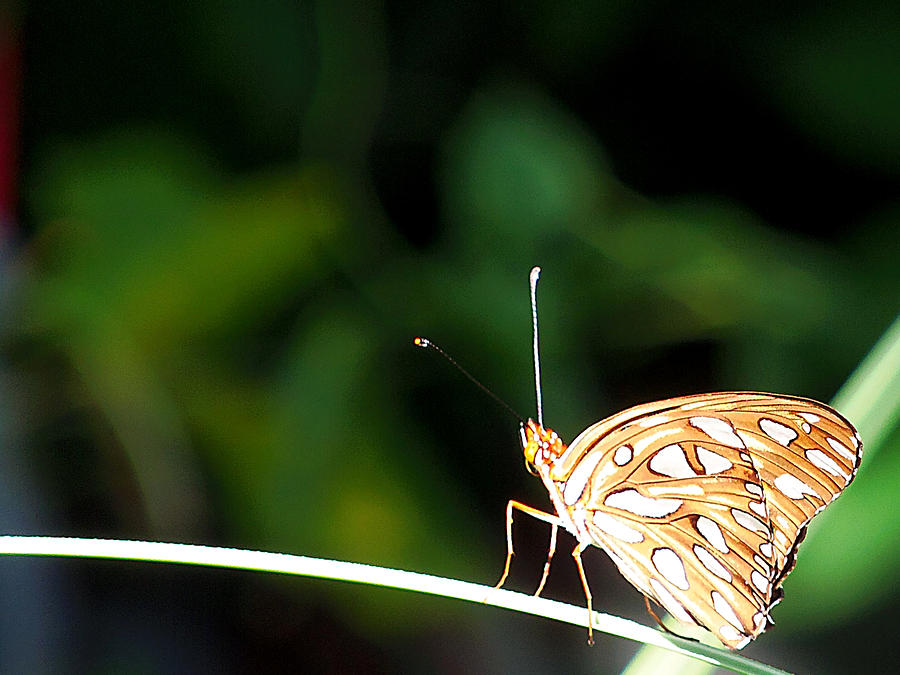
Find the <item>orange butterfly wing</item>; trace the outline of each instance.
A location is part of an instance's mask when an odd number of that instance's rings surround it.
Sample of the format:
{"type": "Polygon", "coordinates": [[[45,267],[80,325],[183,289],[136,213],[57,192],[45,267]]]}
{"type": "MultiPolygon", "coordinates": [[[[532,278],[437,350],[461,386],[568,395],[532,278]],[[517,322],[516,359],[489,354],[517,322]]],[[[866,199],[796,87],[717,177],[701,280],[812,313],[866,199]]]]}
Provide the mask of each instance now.
{"type": "Polygon", "coordinates": [[[534,460],[563,522],[581,542],[587,539],[606,550],[626,579],[681,621],[703,625],[731,648],[740,648],[770,625],[769,611],[782,598],[781,583],[794,564],[796,549],[811,518],[840,494],[853,478],[859,465],[861,442],[850,422],[828,406],[808,399],[749,392],[731,392],[680,397],[630,408],[590,427],[562,452],[534,460]]]}

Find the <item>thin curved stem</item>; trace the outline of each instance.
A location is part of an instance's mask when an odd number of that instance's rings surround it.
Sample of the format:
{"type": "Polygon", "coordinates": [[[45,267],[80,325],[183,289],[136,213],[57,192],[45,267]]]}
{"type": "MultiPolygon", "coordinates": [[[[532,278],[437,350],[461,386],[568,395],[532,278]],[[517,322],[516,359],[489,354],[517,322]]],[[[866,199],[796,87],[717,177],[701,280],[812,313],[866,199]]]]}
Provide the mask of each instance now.
{"type": "MultiPolygon", "coordinates": [[[[346,581],[402,589],[485,604],[553,619],[585,627],[585,608],[518,593],[467,582],[424,574],[363,564],[252,550],[145,541],[0,535],[0,554],[59,556],[165,562],[272,572],[346,581]]],[[[739,673],[754,675],[784,675],[784,671],[751,660],[730,652],[666,635],[654,629],[620,618],[595,612],[593,624],[596,630],[652,645],[739,673]]]]}

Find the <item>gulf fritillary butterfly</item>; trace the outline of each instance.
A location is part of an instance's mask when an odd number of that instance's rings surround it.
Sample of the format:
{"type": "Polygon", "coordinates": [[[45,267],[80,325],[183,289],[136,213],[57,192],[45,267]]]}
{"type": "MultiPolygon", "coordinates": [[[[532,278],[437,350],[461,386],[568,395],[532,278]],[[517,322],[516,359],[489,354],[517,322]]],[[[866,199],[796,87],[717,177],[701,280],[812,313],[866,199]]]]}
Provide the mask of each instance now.
{"type": "MultiPolygon", "coordinates": [[[[592,544],[604,550],[629,582],[681,622],[705,627],[730,649],[740,649],[772,625],[771,610],[783,598],[782,582],[792,569],[809,521],[842,493],[855,476],[861,457],[862,441],[851,423],[830,407],[810,399],[754,392],[731,392],[691,395],[635,406],[588,427],[568,446],[541,422],[535,291],[539,268],[532,269],[531,283],[538,421],[530,419],[520,429],[526,464],[546,486],[556,513],[547,513],[512,500],[507,507],[507,559],[498,587],[505,582],[513,553],[511,526],[514,508],[552,524],[550,550],[536,596],[544,586],[555,549],[558,526],[568,530],[578,542],[572,553],[584,588],[590,617],[592,600],[580,554],[592,544]]],[[[419,337],[420,346],[435,346],[419,337]]]]}

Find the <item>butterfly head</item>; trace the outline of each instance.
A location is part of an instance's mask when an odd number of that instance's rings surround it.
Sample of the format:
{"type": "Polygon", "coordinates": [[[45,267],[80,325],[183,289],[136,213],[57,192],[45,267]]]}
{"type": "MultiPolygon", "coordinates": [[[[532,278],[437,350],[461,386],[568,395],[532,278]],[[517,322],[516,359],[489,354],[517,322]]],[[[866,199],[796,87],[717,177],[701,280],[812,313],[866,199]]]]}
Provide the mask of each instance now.
{"type": "Polygon", "coordinates": [[[520,428],[520,440],[525,457],[526,467],[531,474],[538,475],[536,467],[545,464],[550,463],[565,452],[566,446],[556,432],[546,429],[530,418],[526,423],[522,424],[520,428]]]}

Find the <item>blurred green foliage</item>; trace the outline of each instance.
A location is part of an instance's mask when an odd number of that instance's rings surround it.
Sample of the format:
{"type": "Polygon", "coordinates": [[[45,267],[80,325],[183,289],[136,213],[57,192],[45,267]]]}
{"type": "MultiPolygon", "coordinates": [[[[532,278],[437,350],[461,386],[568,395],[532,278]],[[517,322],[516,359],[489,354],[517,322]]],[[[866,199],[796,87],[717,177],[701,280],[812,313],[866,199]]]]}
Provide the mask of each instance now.
{"type": "MultiPolygon", "coordinates": [[[[53,4],[23,10],[31,64],[27,84],[21,242],[7,250],[3,318],[4,366],[22,405],[2,422],[15,428],[23,456],[42,467],[44,497],[55,505],[45,528],[62,533],[205,541],[368,562],[492,582],[503,560],[503,506],[509,497],[546,507],[546,497],[521,467],[514,422],[440,362],[410,346],[417,333],[433,338],[520,412],[532,409],[527,273],[534,263],[545,268],[540,295],[547,422],[569,440],[595,420],[642,400],[714,389],[771,390],[828,400],[900,309],[896,79],[898,34],[889,2],[863,13],[847,2],[789,12],[754,10],[740,23],[711,6],[687,17],[665,4],[590,3],[580,10],[543,3],[505,9],[343,1],[335,3],[165,3],[148,16],[89,2],[74,19],[82,33],[67,37],[53,4]],[[822,176],[876,176],[881,192],[830,194],[834,186],[778,185],[765,206],[721,185],[719,174],[740,177],[755,137],[685,84],[680,98],[654,101],[646,129],[630,114],[644,75],[638,56],[685,60],[685,70],[716,60],[725,89],[740,87],[793,135],[831,161],[822,176]],[[74,509],[84,491],[97,496],[99,516],[74,509]],[[100,34],[122,50],[117,59],[90,42],[100,34]],[[86,478],[74,471],[84,452],[99,470],[86,478]],[[806,214],[789,225],[766,220],[778,211],[806,214]],[[825,226],[816,219],[833,205],[843,214],[825,226]],[[693,115],[702,121],[670,142],[693,115]],[[511,60],[486,34],[523,58],[511,60]]],[[[821,664],[789,649],[793,636],[857,625],[894,604],[899,541],[890,510],[900,475],[900,437],[889,434],[821,532],[802,549],[773,633],[748,650],[763,660],[821,664]]],[[[375,591],[304,587],[343,630],[383,646],[386,663],[412,664],[392,640],[425,642],[424,670],[446,655],[428,636],[464,641],[485,627],[453,605],[375,591]]],[[[598,608],[628,605],[641,617],[640,598],[596,555],[598,608]]],[[[473,662],[508,671],[523,640],[502,631],[510,645],[465,647],[473,662]]],[[[792,146],[756,165],[758,195],[795,160],[792,146]]],[[[531,587],[522,544],[513,586],[531,587]]],[[[578,588],[561,583],[548,591],[579,602],[578,588]]],[[[554,652],[531,645],[552,666],[554,652]]]]}

